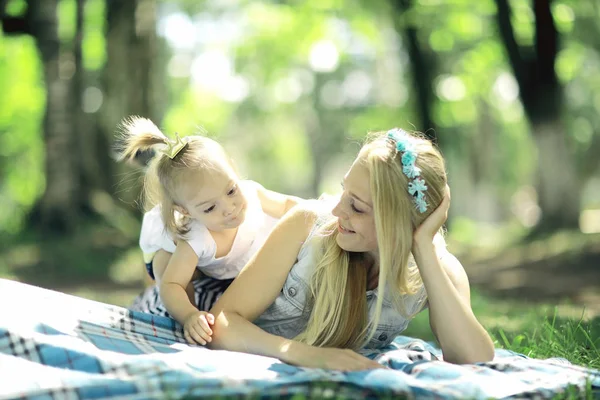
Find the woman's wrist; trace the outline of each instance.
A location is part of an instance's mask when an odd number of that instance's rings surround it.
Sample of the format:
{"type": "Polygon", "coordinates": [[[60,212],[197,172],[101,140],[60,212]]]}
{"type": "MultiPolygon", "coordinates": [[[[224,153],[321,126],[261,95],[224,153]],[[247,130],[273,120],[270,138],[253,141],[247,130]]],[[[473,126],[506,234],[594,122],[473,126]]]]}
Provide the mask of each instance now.
{"type": "Polygon", "coordinates": [[[433,242],[433,238],[414,237],[411,251],[412,251],[414,257],[416,258],[432,252],[435,253],[435,246],[433,242]]]}
{"type": "Polygon", "coordinates": [[[294,340],[289,339],[285,339],[279,347],[279,351],[280,355],[278,358],[283,362],[295,365],[301,366],[303,365],[302,360],[306,355],[306,354],[313,346],[308,345],[294,340]]]}

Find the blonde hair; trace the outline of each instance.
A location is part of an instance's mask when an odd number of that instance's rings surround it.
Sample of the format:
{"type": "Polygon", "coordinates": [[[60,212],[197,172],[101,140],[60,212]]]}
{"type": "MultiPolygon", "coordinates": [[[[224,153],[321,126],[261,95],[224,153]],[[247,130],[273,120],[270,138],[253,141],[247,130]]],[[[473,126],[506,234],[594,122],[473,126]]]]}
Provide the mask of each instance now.
{"type": "Polygon", "coordinates": [[[132,116],[123,120],[119,126],[120,138],[118,145],[118,160],[132,160],[143,151],[154,150],[156,154],[151,159],[145,174],[143,196],[143,205],[146,212],[156,205],[160,204],[162,217],[168,232],[183,238],[189,231],[189,220],[185,218],[176,218],[176,206],[182,206],[182,198],[179,190],[184,183],[188,172],[212,169],[218,161],[223,161],[232,166],[230,160],[222,146],[212,139],[197,135],[187,136],[183,138],[185,145],[172,159],[168,154],[167,148],[174,143],[166,137],[154,123],[148,119],[136,116],[132,116]]]}
{"type": "Polygon", "coordinates": [[[310,282],[310,313],[307,329],[296,338],[311,345],[358,349],[365,345],[374,334],[380,319],[385,292],[390,292],[394,306],[400,314],[411,319],[420,309],[407,310],[404,300],[406,295],[413,295],[422,289],[423,284],[416,264],[409,265],[414,230],[434,211],[444,198],[447,179],[444,161],[440,153],[430,141],[414,133],[410,135],[418,156],[415,163],[421,170],[421,176],[428,186],[425,197],[429,207],[425,213],[419,213],[408,190],[408,179],[402,170],[401,155],[396,149],[395,143],[387,138],[384,133],[370,134],[357,159],[369,169],[379,256],[379,294],[373,320],[369,322],[366,298],[368,257],[366,253],[355,253],[344,251],[337,243],[337,218],[333,217],[319,227],[314,239],[317,251],[315,271],[310,282]]]}

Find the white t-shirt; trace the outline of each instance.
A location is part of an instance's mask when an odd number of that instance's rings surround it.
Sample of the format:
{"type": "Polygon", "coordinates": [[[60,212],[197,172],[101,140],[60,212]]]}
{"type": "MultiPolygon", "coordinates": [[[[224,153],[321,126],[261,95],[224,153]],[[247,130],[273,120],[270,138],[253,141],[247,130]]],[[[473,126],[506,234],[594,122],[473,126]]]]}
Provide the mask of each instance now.
{"type": "MultiPolygon", "coordinates": [[[[264,213],[257,193],[258,185],[252,181],[240,181],[239,187],[244,193],[248,203],[244,222],[240,225],[232,247],[228,254],[219,258],[215,258],[217,246],[206,226],[196,220],[190,221],[190,231],[186,236],[186,241],[192,248],[198,257],[197,268],[206,275],[218,279],[228,279],[235,278],[241,270],[262,245],[278,220],[264,213]]],[[[140,237],[140,246],[144,254],[144,262],[149,263],[157,251],[162,249],[173,254],[176,247],[173,237],[167,230],[162,220],[160,206],[156,206],[144,215],[140,237]]]]}

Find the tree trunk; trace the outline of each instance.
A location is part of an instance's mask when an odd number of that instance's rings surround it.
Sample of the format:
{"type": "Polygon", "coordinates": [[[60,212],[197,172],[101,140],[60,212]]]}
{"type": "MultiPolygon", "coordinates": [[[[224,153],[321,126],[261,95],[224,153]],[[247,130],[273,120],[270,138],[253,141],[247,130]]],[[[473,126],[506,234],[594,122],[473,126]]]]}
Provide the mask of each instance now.
{"type": "Polygon", "coordinates": [[[43,123],[45,146],[45,171],[46,189],[37,207],[39,220],[33,222],[37,225],[55,232],[66,232],[73,229],[78,219],[78,203],[80,196],[80,188],[77,167],[77,159],[78,153],[75,145],[73,127],[74,111],[70,99],[72,79],[75,67],[71,58],[60,52],[60,45],[57,30],[57,10],[58,0],[31,0],[28,4],[29,29],[41,54],[46,88],[46,108],[43,123]]]}
{"type": "Polygon", "coordinates": [[[394,20],[396,31],[405,38],[412,76],[412,80],[417,103],[417,110],[420,120],[418,130],[424,133],[432,140],[437,142],[439,139],[435,132],[435,126],[431,114],[431,107],[435,99],[435,97],[432,86],[432,70],[433,70],[431,57],[428,57],[422,46],[418,40],[418,32],[415,24],[408,22],[411,18],[401,19],[397,17],[410,12],[413,5],[411,0],[392,0],[392,5],[395,9],[398,15],[394,20]]]}
{"type": "MultiPolygon", "coordinates": [[[[106,0],[106,8],[107,27],[106,32],[107,62],[103,71],[102,84],[105,94],[105,99],[100,113],[102,124],[103,137],[112,142],[119,122],[125,117],[132,115],[139,115],[150,119],[160,127],[165,101],[165,95],[160,83],[164,81],[165,73],[161,68],[164,56],[160,52],[159,44],[156,33],[156,0],[134,0],[128,1],[106,0]]],[[[134,201],[137,196],[127,188],[122,188],[122,182],[118,182],[115,188],[125,202],[134,201]]],[[[141,165],[147,162],[150,154],[141,154],[138,161],[141,165]]],[[[122,173],[121,166],[116,168],[122,173]]]]}
{"type": "Polygon", "coordinates": [[[533,9],[535,16],[535,53],[525,56],[516,41],[510,19],[511,11],[508,0],[496,0],[497,8],[497,24],[514,74],[519,86],[522,103],[531,127],[534,140],[538,148],[537,190],[540,208],[542,213],[541,222],[537,229],[540,233],[565,228],[577,228],[580,208],[580,179],[576,172],[574,156],[570,150],[566,132],[562,123],[563,97],[563,88],[558,80],[554,66],[558,48],[558,35],[551,12],[550,0],[533,0],[533,9]]]}
{"type": "Polygon", "coordinates": [[[542,219],[539,230],[547,232],[562,228],[576,228],[578,225],[580,209],[580,182],[576,173],[572,155],[568,149],[565,131],[559,118],[549,120],[545,123],[537,123],[533,125],[534,139],[537,145],[538,151],[537,189],[539,206],[542,211],[542,219]]]}
{"type": "Polygon", "coordinates": [[[46,158],[45,163],[46,187],[44,194],[32,212],[30,220],[32,225],[59,233],[70,233],[77,225],[84,210],[90,212],[93,192],[112,192],[115,188],[111,181],[114,174],[114,164],[110,155],[110,146],[118,121],[126,115],[135,114],[147,116],[158,122],[163,103],[158,101],[156,83],[157,72],[153,66],[157,64],[156,39],[156,9],[155,0],[143,0],[127,1],[107,0],[107,47],[108,59],[104,74],[104,106],[99,113],[85,114],[82,107],[83,94],[86,88],[87,78],[83,64],[82,48],[85,0],[76,0],[76,27],[74,39],[62,47],[57,33],[58,21],[57,10],[58,0],[30,0],[25,15],[20,17],[7,16],[5,12],[7,0],[0,0],[0,17],[4,34],[29,34],[34,37],[41,56],[46,86],[46,108],[43,125],[46,158]]]}
{"type": "Polygon", "coordinates": [[[104,70],[103,84],[106,95],[103,110],[104,130],[111,138],[114,134],[116,126],[121,119],[129,115],[140,115],[151,119],[158,125],[162,116],[162,110],[161,103],[158,99],[162,93],[157,90],[156,67],[158,63],[158,55],[156,31],[156,4],[154,0],[133,0],[129,1],[113,0],[106,0],[107,26],[106,36],[107,50],[107,62],[104,70]]]}
{"type": "Polygon", "coordinates": [[[308,135],[310,151],[312,155],[311,159],[313,164],[313,174],[311,184],[311,196],[315,197],[319,195],[321,182],[325,166],[325,159],[324,154],[328,148],[323,134],[323,130],[326,125],[324,119],[323,106],[320,94],[323,87],[326,81],[326,77],[321,73],[315,73],[315,86],[311,112],[304,112],[304,122],[306,127],[306,131],[308,135]]]}
{"type": "Polygon", "coordinates": [[[89,204],[93,190],[102,186],[109,171],[100,167],[98,161],[102,158],[102,154],[108,151],[107,147],[97,147],[96,139],[97,131],[93,117],[84,113],[82,101],[86,83],[86,74],[84,69],[82,48],[84,23],[85,0],[76,0],[76,26],[75,35],[72,41],[73,61],[75,66],[75,70],[70,98],[71,106],[74,113],[74,138],[77,142],[78,156],[79,183],[80,187],[79,209],[91,213],[89,204]]]}

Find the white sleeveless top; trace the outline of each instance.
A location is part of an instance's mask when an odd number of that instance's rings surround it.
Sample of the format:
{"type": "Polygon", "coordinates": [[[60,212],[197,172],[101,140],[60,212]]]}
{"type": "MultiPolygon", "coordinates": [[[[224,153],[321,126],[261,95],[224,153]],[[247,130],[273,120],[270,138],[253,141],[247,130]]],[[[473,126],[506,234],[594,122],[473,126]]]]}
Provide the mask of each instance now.
{"type": "MultiPolygon", "coordinates": [[[[186,236],[186,241],[198,256],[197,268],[205,275],[218,279],[228,279],[235,278],[248,261],[260,248],[276,224],[278,220],[268,215],[263,211],[257,191],[259,186],[254,182],[246,180],[239,183],[239,187],[244,193],[248,202],[245,220],[239,227],[231,249],[228,254],[222,257],[216,258],[217,245],[207,228],[201,223],[195,220],[190,222],[190,231],[186,236]]],[[[140,237],[140,246],[144,254],[144,261],[148,264],[153,258],[155,253],[160,249],[173,253],[176,247],[173,236],[168,232],[162,220],[160,206],[157,206],[144,215],[140,237]]]]}

